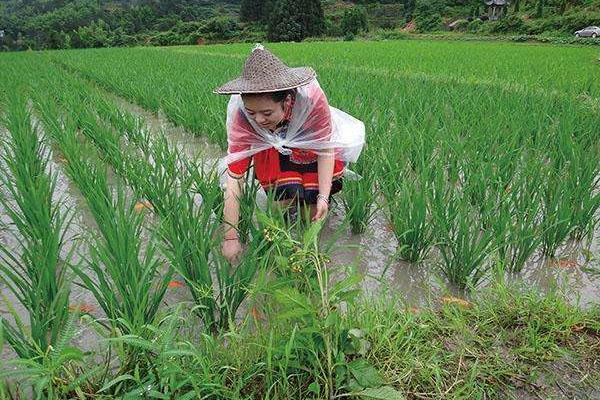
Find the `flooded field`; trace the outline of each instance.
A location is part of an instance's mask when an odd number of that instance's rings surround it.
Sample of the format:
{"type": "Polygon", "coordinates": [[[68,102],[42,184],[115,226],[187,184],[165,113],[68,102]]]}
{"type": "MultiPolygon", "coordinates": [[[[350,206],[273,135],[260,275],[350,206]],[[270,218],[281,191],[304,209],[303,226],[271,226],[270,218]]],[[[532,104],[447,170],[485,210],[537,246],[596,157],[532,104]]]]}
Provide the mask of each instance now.
{"type": "MultiPolygon", "coordinates": [[[[221,254],[223,194],[218,162],[227,154],[224,118],[226,99],[211,95],[209,89],[236,72],[245,56],[240,47],[133,49],[123,58],[123,50],[39,53],[9,59],[8,79],[0,77],[0,90],[14,95],[0,99],[0,170],[5,174],[0,189],[0,327],[7,338],[1,341],[0,396],[6,386],[27,384],[27,368],[15,361],[48,362],[55,353],[40,351],[39,346],[64,350],[65,362],[46,374],[61,398],[124,395],[138,396],[150,386],[156,399],[182,395],[215,398],[326,398],[324,387],[336,380],[336,397],[364,398],[372,388],[391,398],[462,398],[503,398],[508,393],[516,398],[594,396],[596,348],[600,349],[600,227],[598,99],[593,91],[582,93],[587,79],[577,79],[571,87],[525,75],[520,83],[506,77],[505,65],[492,77],[459,77],[452,71],[401,69],[402,61],[385,56],[380,66],[354,60],[332,48],[332,59],[320,65],[312,44],[306,44],[303,55],[280,48],[289,60],[315,64],[331,102],[367,123],[367,144],[361,157],[344,180],[344,190],[334,197],[326,223],[291,232],[271,212],[264,191],[248,181],[241,203],[242,217],[239,228],[246,251],[237,264],[226,263],[221,254]],[[92,361],[99,372],[74,390],[63,377],[83,376],[84,360],[92,361]],[[373,375],[371,382],[357,384],[355,376],[373,375]],[[134,377],[136,369],[152,372],[145,378],[134,377]],[[37,265],[56,269],[52,277],[37,265]],[[337,69],[335,59],[347,62],[337,69]],[[551,381],[564,372],[559,384],[551,381]],[[211,73],[199,75],[198,66],[211,73]]],[[[383,54],[387,45],[376,45],[372,51],[383,54]]],[[[588,50],[575,50],[581,58],[590,57],[588,50]]]]}

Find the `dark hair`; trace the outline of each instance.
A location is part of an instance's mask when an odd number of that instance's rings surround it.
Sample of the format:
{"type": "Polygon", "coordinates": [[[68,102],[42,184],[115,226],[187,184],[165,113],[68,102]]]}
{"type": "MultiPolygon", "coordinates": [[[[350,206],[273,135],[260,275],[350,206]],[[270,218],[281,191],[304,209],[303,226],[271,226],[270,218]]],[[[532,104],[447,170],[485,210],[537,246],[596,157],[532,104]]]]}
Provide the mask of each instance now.
{"type": "Polygon", "coordinates": [[[292,95],[296,89],[291,89],[289,90],[277,91],[273,92],[257,93],[243,93],[241,98],[260,97],[269,97],[273,101],[277,103],[281,103],[286,99],[288,95],[292,95]]]}

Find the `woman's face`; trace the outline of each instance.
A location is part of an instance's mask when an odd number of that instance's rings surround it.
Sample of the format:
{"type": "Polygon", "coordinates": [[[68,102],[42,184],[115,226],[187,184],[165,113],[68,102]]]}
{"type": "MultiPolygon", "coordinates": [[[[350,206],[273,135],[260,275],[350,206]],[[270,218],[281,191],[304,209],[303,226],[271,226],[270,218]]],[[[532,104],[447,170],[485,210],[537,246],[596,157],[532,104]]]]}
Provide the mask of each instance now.
{"type": "Polygon", "coordinates": [[[276,102],[268,95],[263,96],[249,96],[243,98],[245,109],[249,117],[253,119],[260,127],[267,129],[274,130],[279,122],[284,118],[286,106],[290,104],[291,100],[289,97],[282,102],[276,102]]]}

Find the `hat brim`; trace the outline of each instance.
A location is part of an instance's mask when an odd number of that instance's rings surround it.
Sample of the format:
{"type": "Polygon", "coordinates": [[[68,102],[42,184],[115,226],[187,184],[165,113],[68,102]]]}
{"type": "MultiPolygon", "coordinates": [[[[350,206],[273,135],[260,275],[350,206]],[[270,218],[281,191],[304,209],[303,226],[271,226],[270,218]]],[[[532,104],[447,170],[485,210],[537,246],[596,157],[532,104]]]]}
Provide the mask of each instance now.
{"type": "Polygon", "coordinates": [[[298,67],[296,68],[289,68],[285,77],[275,78],[268,81],[254,81],[246,79],[242,77],[237,78],[215,89],[212,93],[224,95],[241,94],[266,93],[292,89],[306,85],[316,78],[316,73],[311,67],[298,67]]]}

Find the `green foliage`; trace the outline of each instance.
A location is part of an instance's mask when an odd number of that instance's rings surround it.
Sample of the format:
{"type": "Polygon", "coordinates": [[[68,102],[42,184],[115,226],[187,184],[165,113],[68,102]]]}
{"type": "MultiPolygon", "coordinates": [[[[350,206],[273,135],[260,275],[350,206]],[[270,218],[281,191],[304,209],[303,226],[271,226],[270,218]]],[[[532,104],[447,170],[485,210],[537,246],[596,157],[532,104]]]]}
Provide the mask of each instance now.
{"type": "Polygon", "coordinates": [[[443,0],[436,0],[432,1],[424,0],[419,0],[416,4],[414,14],[414,20],[418,31],[421,32],[437,31],[442,29],[442,20],[441,16],[445,10],[445,6],[443,0]]]}
{"type": "Polygon", "coordinates": [[[106,47],[110,45],[109,30],[110,29],[106,23],[102,19],[95,21],[86,26],[79,27],[76,31],[73,38],[73,47],[106,47]]]}
{"type": "Polygon", "coordinates": [[[367,19],[367,15],[365,11],[362,7],[354,7],[346,10],[343,15],[341,21],[341,31],[343,35],[351,34],[356,35],[361,32],[365,32],[368,30],[367,19]]]}
{"type": "Polygon", "coordinates": [[[263,20],[264,16],[264,0],[241,0],[240,5],[240,21],[245,22],[257,22],[263,20]]]}
{"type": "Polygon", "coordinates": [[[364,7],[367,13],[368,21],[370,26],[385,29],[393,29],[407,21],[407,11],[406,7],[410,6],[408,1],[406,2],[401,2],[388,4],[386,3],[370,3],[364,7]]]}
{"type": "Polygon", "coordinates": [[[484,24],[485,23],[481,20],[479,19],[475,19],[468,23],[466,30],[471,33],[476,33],[480,31],[484,24]]]}
{"type": "Polygon", "coordinates": [[[488,32],[493,33],[506,33],[510,32],[519,33],[524,33],[526,29],[525,22],[518,16],[514,15],[510,15],[496,21],[488,22],[487,27],[488,32]]]}
{"type": "Polygon", "coordinates": [[[339,22],[338,19],[335,19],[328,15],[325,19],[325,23],[324,34],[328,37],[339,37],[343,35],[341,27],[339,22]]]}
{"type": "Polygon", "coordinates": [[[274,10],[269,14],[269,21],[267,29],[267,36],[270,41],[300,41],[309,36],[317,36],[323,33],[325,28],[325,20],[323,11],[320,0],[285,0],[276,3],[274,10]]]}
{"type": "Polygon", "coordinates": [[[392,30],[382,29],[384,30],[379,30],[372,32],[373,36],[378,40],[403,40],[410,39],[410,33],[399,30],[392,30]]]}
{"type": "Polygon", "coordinates": [[[300,18],[301,9],[296,5],[296,1],[292,0],[282,0],[276,7],[270,15],[267,30],[267,38],[271,41],[301,41],[304,37],[308,36],[304,30],[299,20],[300,18]]]}
{"type": "MultiPolygon", "coordinates": [[[[292,238],[285,228],[263,216],[264,224],[273,243],[273,251],[280,254],[277,258],[281,271],[281,281],[272,283],[269,294],[276,300],[278,307],[277,320],[293,328],[292,334],[285,345],[288,352],[292,354],[294,362],[285,361],[279,368],[283,369],[286,375],[302,373],[303,370],[309,370],[310,374],[307,378],[313,381],[307,389],[319,398],[334,398],[339,394],[345,392],[356,393],[369,388],[379,388],[385,383],[379,372],[364,358],[370,347],[363,330],[345,325],[348,318],[342,313],[342,303],[346,307],[354,307],[359,291],[357,286],[361,278],[351,270],[341,271],[343,278],[333,282],[331,276],[338,268],[327,264],[327,258],[321,251],[318,238],[322,227],[322,222],[314,223],[305,230],[300,241],[292,238]]],[[[392,393],[399,395],[393,388],[392,393]]]]}
{"type": "Polygon", "coordinates": [[[207,20],[199,31],[202,35],[202,37],[211,40],[226,40],[231,39],[239,33],[239,27],[237,21],[233,18],[224,16],[222,17],[215,17],[207,20]]]}
{"type": "Polygon", "coordinates": [[[458,31],[465,32],[470,24],[471,23],[467,20],[465,19],[460,19],[456,21],[455,22],[454,29],[458,31]]]}
{"type": "MultiPolygon", "coordinates": [[[[20,1],[10,0],[5,7],[0,8],[0,29],[5,29],[5,37],[0,40],[0,46],[9,49],[23,49],[30,47],[41,49],[52,48],[128,46],[140,43],[154,45],[177,44],[188,44],[197,38],[189,36],[197,30],[184,32],[179,31],[179,25],[190,23],[195,24],[215,18],[233,18],[237,21],[237,6],[229,1],[208,2],[192,0],[158,2],[147,0],[139,2],[122,2],[118,1],[100,2],[95,0],[35,1],[24,4],[20,1]]],[[[220,21],[215,25],[209,21],[208,26],[202,33],[214,36],[215,40],[229,40],[233,35],[229,32],[237,29],[219,27],[220,21]]]]}

